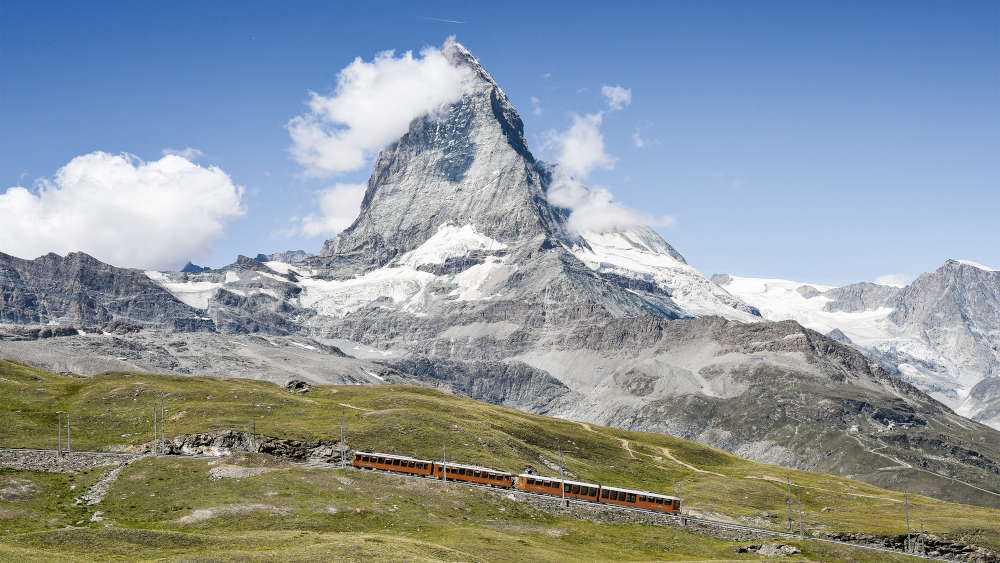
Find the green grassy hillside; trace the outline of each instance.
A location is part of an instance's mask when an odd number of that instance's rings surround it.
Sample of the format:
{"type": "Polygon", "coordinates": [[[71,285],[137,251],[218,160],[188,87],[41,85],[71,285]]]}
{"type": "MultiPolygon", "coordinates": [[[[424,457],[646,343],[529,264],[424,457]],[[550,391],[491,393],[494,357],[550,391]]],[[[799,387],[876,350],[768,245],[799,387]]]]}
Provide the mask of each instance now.
{"type": "MultiPolygon", "coordinates": [[[[724,541],[674,528],[627,524],[604,524],[556,516],[499,494],[435,482],[344,470],[312,469],[265,461],[265,474],[238,479],[211,479],[211,461],[179,458],[138,461],[122,474],[101,506],[103,522],[53,526],[54,521],[35,524],[31,517],[0,519],[0,529],[18,521],[26,527],[0,536],[0,560],[15,559],[23,561],[118,559],[249,560],[328,560],[336,558],[421,561],[425,560],[508,561],[753,559],[735,553],[735,547],[748,542],[724,541]]],[[[795,541],[804,558],[815,560],[903,561],[909,558],[833,545],[795,541]]],[[[224,461],[254,467],[260,459],[224,461]]],[[[43,475],[22,473],[17,479],[48,479],[43,475]]],[[[81,509],[73,517],[82,520],[89,515],[81,509]]]]}
{"type": "MultiPolygon", "coordinates": [[[[623,431],[532,415],[418,387],[380,386],[320,386],[301,396],[258,381],[110,374],[88,378],[63,376],[0,361],[0,447],[51,447],[55,441],[55,410],[69,411],[74,419],[74,445],[81,449],[105,449],[149,441],[153,404],[162,399],[168,412],[168,435],[254,425],[258,433],[289,438],[337,438],[341,419],[345,419],[351,448],[403,453],[438,460],[446,447],[448,458],[520,472],[528,464],[545,474],[564,450],[566,467],[579,479],[680,494],[687,509],[724,515],[780,530],[785,522],[786,479],[798,484],[807,527],[812,530],[899,533],[904,530],[903,494],[842,478],[753,463],[712,448],[663,435],[623,431]]],[[[171,536],[207,552],[251,550],[258,539],[290,556],[319,556],[318,547],[392,553],[404,539],[416,558],[469,558],[439,549],[461,549],[460,530],[451,532],[456,517],[483,543],[468,553],[493,553],[486,546],[495,545],[498,560],[524,538],[545,546],[524,546],[524,558],[553,559],[568,556],[573,545],[615,558],[669,557],[671,546],[685,545],[687,557],[732,557],[732,545],[671,529],[589,523],[519,512],[520,505],[459,487],[452,495],[473,512],[449,511],[447,503],[425,511],[435,517],[418,515],[434,494],[394,478],[283,465],[262,475],[236,480],[209,480],[207,461],[180,459],[143,460],[125,471],[100,508],[114,527],[87,523],[87,530],[51,530],[90,516],[64,508],[55,493],[41,495],[44,506],[23,508],[0,500],[0,529],[17,536],[0,544],[0,554],[14,558],[24,547],[74,550],[91,543],[110,553],[127,553],[133,543],[170,546],[171,536]],[[643,539],[626,550],[603,551],[587,542],[600,530],[643,539]],[[177,520],[199,509],[217,512],[201,523],[178,524],[177,520]],[[536,533],[512,533],[529,524],[541,526],[536,533]],[[255,510],[237,508],[242,505],[274,507],[255,510]],[[399,498],[391,512],[387,498],[399,498]],[[335,515],[326,510],[327,504],[338,507],[335,515]]],[[[949,503],[913,494],[910,498],[912,523],[937,534],[1000,549],[1000,511],[949,503]]],[[[46,487],[80,486],[91,476],[59,477],[31,474],[46,487]]],[[[166,547],[152,549],[151,554],[171,555],[166,547]]]]}

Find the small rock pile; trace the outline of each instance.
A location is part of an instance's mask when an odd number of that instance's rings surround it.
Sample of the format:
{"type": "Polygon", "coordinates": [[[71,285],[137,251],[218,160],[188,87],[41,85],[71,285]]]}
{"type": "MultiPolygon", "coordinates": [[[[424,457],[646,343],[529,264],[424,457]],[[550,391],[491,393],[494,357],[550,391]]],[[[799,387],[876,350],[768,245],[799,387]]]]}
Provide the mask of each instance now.
{"type": "Polygon", "coordinates": [[[770,558],[775,557],[784,557],[798,554],[802,551],[794,546],[786,544],[765,543],[761,544],[755,544],[736,547],[736,553],[751,553],[770,558]]]}

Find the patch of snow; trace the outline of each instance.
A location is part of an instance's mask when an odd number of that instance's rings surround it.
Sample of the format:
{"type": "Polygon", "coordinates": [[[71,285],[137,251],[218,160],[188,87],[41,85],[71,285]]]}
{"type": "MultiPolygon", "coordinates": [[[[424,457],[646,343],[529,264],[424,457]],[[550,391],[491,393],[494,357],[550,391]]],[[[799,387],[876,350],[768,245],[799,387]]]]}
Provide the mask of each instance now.
{"type": "Polygon", "coordinates": [[[458,285],[453,294],[463,301],[488,299],[496,295],[495,291],[490,293],[489,289],[495,286],[493,282],[503,280],[513,268],[504,264],[504,260],[496,257],[488,257],[484,263],[475,265],[454,276],[454,282],[458,285]]]}
{"type": "Polygon", "coordinates": [[[444,224],[439,227],[436,233],[418,247],[400,257],[399,264],[415,268],[421,265],[444,264],[449,258],[466,256],[475,251],[483,251],[494,252],[505,249],[507,245],[479,233],[473,225],[465,225],[460,227],[448,224],[444,224]]]}
{"type": "MultiPolygon", "coordinates": [[[[153,281],[157,283],[185,304],[198,309],[207,309],[208,301],[223,284],[217,282],[201,281],[175,282],[161,272],[148,271],[144,273],[153,281]]],[[[227,271],[227,281],[231,273],[227,271]]]]}
{"type": "Polygon", "coordinates": [[[984,271],[991,272],[1000,272],[1000,270],[985,265],[974,261],[961,259],[956,261],[962,264],[974,267],[984,271]]]}
{"type": "Polygon", "coordinates": [[[345,280],[326,280],[304,277],[298,283],[305,289],[299,299],[302,306],[315,308],[321,314],[337,317],[342,317],[380,298],[388,298],[396,305],[402,306],[406,310],[418,310],[425,288],[437,277],[430,273],[405,267],[385,267],[374,270],[356,278],[345,280]]]}
{"type": "Polygon", "coordinates": [[[315,351],[317,350],[317,348],[313,346],[297,342],[291,341],[289,341],[289,344],[308,350],[315,351]]]}
{"type": "Polygon", "coordinates": [[[298,273],[296,269],[290,264],[284,262],[276,261],[268,261],[263,264],[272,270],[281,274],[287,274],[290,272],[294,272],[298,273]]]}
{"type": "Polygon", "coordinates": [[[224,283],[228,284],[231,283],[235,283],[239,281],[240,277],[238,273],[231,271],[227,271],[225,277],[224,283]]]}
{"type": "Polygon", "coordinates": [[[256,272],[261,276],[266,277],[272,279],[282,282],[288,283],[289,280],[281,276],[274,273],[261,271],[262,272],[256,272]]]}
{"type": "Polygon", "coordinates": [[[807,284],[788,280],[740,277],[733,276],[724,287],[731,293],[759,309],[764,318],[774,321],[795,320],[804,326],[825,334],[838,328],[854,342],[863,346],[870,346],[894,339],[888,318],[894,309],[886,307],[873,311],[858,312],[828,311],[823,309],[832,299],[822,295],[807,298],[798,290],[804,286],[811,287],[821,292],[829,291],[833,286],[817,284],[807,284]]]}

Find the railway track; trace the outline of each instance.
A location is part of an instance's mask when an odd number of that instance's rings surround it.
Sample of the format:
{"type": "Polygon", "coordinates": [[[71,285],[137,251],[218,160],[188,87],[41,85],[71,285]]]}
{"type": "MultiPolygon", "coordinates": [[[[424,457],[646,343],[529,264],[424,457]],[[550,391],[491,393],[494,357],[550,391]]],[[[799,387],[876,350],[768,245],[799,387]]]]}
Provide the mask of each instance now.
{"type": "MultiPolygon", "coordinates": [[[[949,559],[910,553],[890,548],[815,537],[790,532],[786,532],[711,519],[608,504],[603,504],[568,498],[564,499],[558,497],[528,492],[516,489],[508,489],[455,480],[450,480],[445,483],[470,487],[496,493],[512,492],[516,494],[551,501],[559,501],[601,510],[636,513],[649,515],[672,520],[683,528],[690,522],[714,528],[752,533],[773,537],[820,542],[857,548],[885,553],[899,554],[927,560],[949,561],[949,559]]],[[[350,465],[345,466],[325,464],[311,464],[305,463],[300,465],[314,468],[345,469],[358,472],[368,472],[406,478],[442,482],[437,478],[398,473],[376,469],[356,468],[350,465]]]]}

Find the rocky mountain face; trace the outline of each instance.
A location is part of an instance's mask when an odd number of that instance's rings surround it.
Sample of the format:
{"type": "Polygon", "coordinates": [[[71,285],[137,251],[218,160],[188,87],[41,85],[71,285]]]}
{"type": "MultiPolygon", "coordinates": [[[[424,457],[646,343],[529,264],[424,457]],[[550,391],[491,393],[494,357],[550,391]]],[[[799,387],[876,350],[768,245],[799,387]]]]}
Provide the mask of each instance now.
{"type": "Polygon", "coordinates": [[[829,288],[780,280],[759,280],[726,276],[717,278],[724,287],[765,312],[764,316],[771,320],[793,319],[824,333],[835,330],[837,339],[845,338],[908,381],[971,418],[999,428],[995,408],[1000,402],[1000,393],[992,382],[1000,376],[1000,271],[973,262],[950,260],[933,272],[925,273],[903,289],[864,282],[837,288],[829,288]]]}
{"type": "MultiPolygon", "coordinates": [[[[580,421],[667,432],[732,450],[754,459],[852,475],[873,482],[971,502],[1000,505],[1000,433],[960,417],[858,349],[795,323],[765,321],[771,311],[704,277],[653,230],[635,225],[610,232],[573,232],[566,224],[570,211],[552,206],[546,198],[552,170],[531,156],[517,111],[491,76],[465,48],[452,41],[444,49],[453,64],[467,65],[478,78],[475,87],[459,102],[437,115],[415,120],[407,133],[378,157],[356,222],[315,256],[293,263],[272,257],[244,258],[220,270],[182,273],[146,272],[147,280],[176,297],[175,303],[208,319],[214,331],[171,345],[169,334],[149,331],[114,338],[76,336],[30,341],[0,341],[0,353],[46,362],[85,355],[93,365],[135,343],[134,365],[142,367],[144,355],[158,358],[158,369],[198,372],[200,366],[229,375],[280,378],[304,365],[314,381],[415,381],[447,387],[480,399],[580,421]]],[[[844,307],[862,307],[878,301],[880,290],[864,289],[842,295],[844,307]]],[[[796,295],[802,300],[832,288],[816,287],[796,295]]],[[[3,281],[4,296],[18,286],[3,281]]],[[[16,323],[35,322],[21,313],[16,323]]]]}
{"type": "Polygon", "coordinates": [[[82,253],[71,253],[65,257],[49,254],[33,260],[25,260],[0,253],[0,323],[35,324],[64,324],[90,328],[98,328],[116,321],[121,321],[147,327],[166,327],[185,331],[210,329],[210,325],[199,311],[184,304],[140,271],[113,267],[82,253]]]}

